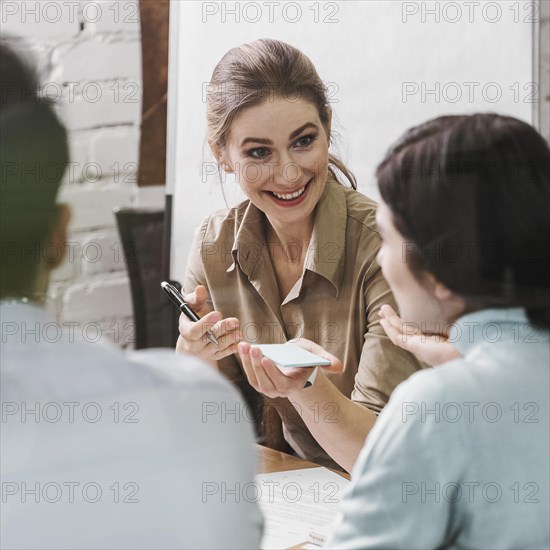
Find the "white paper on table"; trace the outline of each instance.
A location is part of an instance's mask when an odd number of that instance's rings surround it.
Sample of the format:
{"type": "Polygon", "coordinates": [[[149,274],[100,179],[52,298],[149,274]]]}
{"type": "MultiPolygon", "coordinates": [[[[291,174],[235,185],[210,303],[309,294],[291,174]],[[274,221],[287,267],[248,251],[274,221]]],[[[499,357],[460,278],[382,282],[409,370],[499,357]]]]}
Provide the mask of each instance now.
{"type": "Polygon", "coordinates": [[[261,545],[262,550],[284,549],[307,541],[310,532],[317,529],[325,531],[327,527],[336,520],[344,492],[349,481],[337,474],[323,467],[319,467],[255,475],[255,482],[258,501],[264,517],[264,532],[261,545]]]}

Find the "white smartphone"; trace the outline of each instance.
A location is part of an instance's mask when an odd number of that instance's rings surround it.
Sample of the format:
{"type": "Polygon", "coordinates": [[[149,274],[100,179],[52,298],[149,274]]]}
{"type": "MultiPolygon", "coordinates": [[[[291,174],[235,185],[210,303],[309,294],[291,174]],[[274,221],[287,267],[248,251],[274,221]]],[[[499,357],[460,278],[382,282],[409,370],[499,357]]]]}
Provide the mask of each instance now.
{"type": "Polygon", "coordinates": [[[327,366],[331,364],[329,360],[316,355],[302,348],[295,344],[289,343],[283,344],[271,344],[253,345],[261,350],[263,355],[269,358],[279,367],[289,368],[294,367],[304,367],[327,366]]]}

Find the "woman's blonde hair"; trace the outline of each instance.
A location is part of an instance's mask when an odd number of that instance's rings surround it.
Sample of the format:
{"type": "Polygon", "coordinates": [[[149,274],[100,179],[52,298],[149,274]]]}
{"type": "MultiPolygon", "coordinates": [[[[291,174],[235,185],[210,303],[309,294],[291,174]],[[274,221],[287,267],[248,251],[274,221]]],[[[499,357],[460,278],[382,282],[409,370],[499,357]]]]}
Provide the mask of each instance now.
{"type": "MultiPolygon", "coordinates": [[[[226,145],[232,122],[243,109],[262,103],[263,101],[280,97],[292,100],[303,98],[313,103],[325,130],[329,132],[329,105],[325,86],[309,58],[299,50],[284,42],[271,39],[261,39],[233,48],[227,52],[214,69],[207,91],[207,140],[220,148],[226,145]]],[[[328,169],[339,182],[338,172],[342,173],[353,188],[357,188],[355,177],[342,161],[333,154],[329,154],[328,169]]]]}

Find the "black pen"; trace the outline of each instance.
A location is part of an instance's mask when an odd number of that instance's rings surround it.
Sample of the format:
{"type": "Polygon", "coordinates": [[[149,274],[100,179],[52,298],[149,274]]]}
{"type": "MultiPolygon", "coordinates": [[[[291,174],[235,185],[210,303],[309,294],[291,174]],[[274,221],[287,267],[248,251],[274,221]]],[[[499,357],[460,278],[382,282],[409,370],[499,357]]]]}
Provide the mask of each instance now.
{"type": "MultiPolygon", "coordinates": [[[[170,299],[178,308],[181,312],[187,316],[192,322],[196,322],[200,320],[198,316],[185,301],[181,294],[174,286],[164,280],[161,284],[162,289],[164,290],[170,299]]],[[[215,336],[208,330],[206,334],[210,342],[218,346],[219,343],[215,336]]]]}

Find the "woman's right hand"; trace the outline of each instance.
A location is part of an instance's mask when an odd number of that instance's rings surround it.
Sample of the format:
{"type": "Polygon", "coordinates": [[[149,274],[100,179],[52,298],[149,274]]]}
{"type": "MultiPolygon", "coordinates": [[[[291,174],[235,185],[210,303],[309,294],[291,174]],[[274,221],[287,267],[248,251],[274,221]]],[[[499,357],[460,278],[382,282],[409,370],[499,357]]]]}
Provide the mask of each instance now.
{"type": "Polygon", "coordinates": [[[183,296],[185,300],[201,319],[196,322],[192,322],[182,313],[179,319],[179,336],[176,346],[176,351],[188,353],[195,355],[206,361],[215,362],[238,351],[237,344],[242,338],[239,320],[235,318],[222,319],[221,313],[210,309],[207,303],[208,292],[204,286],[198,285],[194,292],[183,296]],[[212,344],[205,334],[209,329],[218,341],[219,345],[212,344]]]}
{"type": "Polygon", "coordinates": [[[441,335],[431,335],[425,334],[410,324],[404,323],[390,305],[383,305],[380,310],[380,322],[393,344],[413,354],[421,361],[430,366],[434,366],[439,365],[462,356],[454,346],[441,335]]]}

